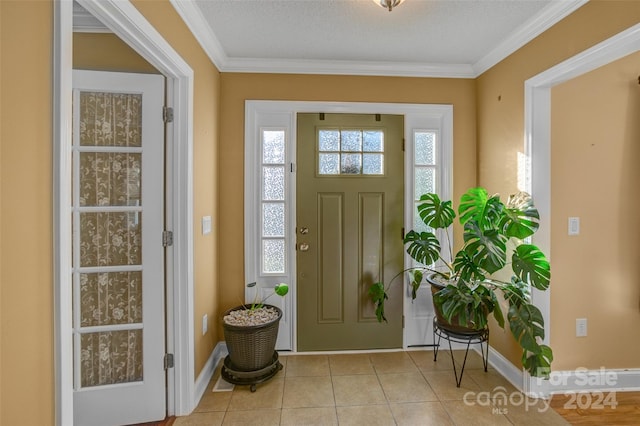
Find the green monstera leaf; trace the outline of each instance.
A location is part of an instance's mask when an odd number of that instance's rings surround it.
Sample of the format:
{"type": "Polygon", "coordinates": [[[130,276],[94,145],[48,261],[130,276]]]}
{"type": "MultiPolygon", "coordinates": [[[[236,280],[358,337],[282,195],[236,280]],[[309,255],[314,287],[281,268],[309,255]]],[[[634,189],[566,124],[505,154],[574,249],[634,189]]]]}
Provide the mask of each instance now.
{"type": "Polygon", "coordinates": [[[425,201],[418,205],[418,212],[423,222],[428,226],[435,229],[444,229],[448,227],[452,224],[455,217],[455,211],[453,210],[451,201],[441,201],[438,195],[434,193],[421,195],[420,201],[425,201]]]}
{"type": "Polygon", "coordinates": [[[495,229],[483,230],[480,227],[475,221],[470,221],[465,224],[464,235],[465,246],[464,250],[478,267],[484,270],[489,274],[496,272],[506,265],[506,247],[507,237],[500,233],[495,229]]]}
{"type": "Polygon", "coordinates": [[[460,279],[466,282],[470,282],[476,280],[482,281],[486,278],[483,270],[477,265],[466,251],[462,250],[457,253],[453,263],[454,272],[459,275],[460,279]]]}
{"type": "Polygon", "coordinates": [[[553,356],[551,348],[538,342],[544,338],[544,321],[540,310],[534,306],[528,303],[519,303],[515,304],[510,301],[510,305],[508,315],[508,319],[511,331],[516,340],[523,349],[522,362],[524,368],[534,377],[548,377],[553,356]]]}
{"type": "Polygon", "coordinates": [[[516,248],[512,256],[512,268],[517,277],[521,280],[532,285],[537,289],[541,290],[545,290],[549,287],[550,279],[550,265],[545,256],[538,247],[530,244],[522,244],[516,248]]]}
{"type": "Polygon", "coordinates": [[[534,377],[549,378],[551,368],[550,367],[553,360],[553,354],[551,348],[545,345],[539,345],[539,353],[531,353],[523,350],[522,363],[524,368],[534,377]]]}
{"type": "Polygon", "coordinates": [[[462,195],[458,211],[460,223],[463,225],[470,221],[475,221],[481,229],[485,230],[494,227],[501,219],[504,206],[497,195],[490,197],[484,188],[472,188],[462,195]]]}
{"type": "Polygon", "coordinates": [[[514,337],[523,349],[532,353],[540,353],[540,348],[537,338],[544,339],[544,320],[540,311],[538,308],[528,303],[515,304],[510,303],[507,317],[509,322],[510,328],[514,337]]]}
{"type": "Polygon", "coordinates": [[[369,291],[369,295],[374,303],[375,307],[375,312],[378,322],[387,322],[384,311],[384,302],[389,298],[385,290],[384,283],[380,282],[376,282],[370,286],[369,291]]]}
{"type": "Polygon", "coordinates": [[[413,269],[408,272],[410,279],[410,283],[412,291],[412,300],[415,300],[417,296],[417,292],[423,280],[423,271],[419,269],[413,269]]]}
{"type": "Polygon", "coordinates": [[[404,237],[404,243],[408,245],[406,249],[408,254],[416,261],[425,265],[430,265],[437,261],[440,255],[440,244],[436,236],[430,232],[421,232],[411,231],[404,237]]]}
{"type": "Polygon", "coordinates": [[[539,214],[533,203],[532,199],[528,193],[520,192],[510,196],[503,211],[503,215],[498,227],[509,237],[514,237],[520,239],[524,239],[534,234],[537,230],[539,226],[539,214]]]}

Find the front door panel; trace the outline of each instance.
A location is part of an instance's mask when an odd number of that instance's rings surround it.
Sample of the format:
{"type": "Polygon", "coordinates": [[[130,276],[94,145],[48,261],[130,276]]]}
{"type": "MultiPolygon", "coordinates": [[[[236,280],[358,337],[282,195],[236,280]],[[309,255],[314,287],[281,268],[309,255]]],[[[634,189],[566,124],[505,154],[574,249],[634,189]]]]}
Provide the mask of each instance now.
{"type": "Polygon", "coordinates": [[[383,115],[376,122],[376,115],[334,114],[298,114],[297,155],[297,250],[298,291],[297,302],[298,322],[297,345],[299,351],[393,348],[402,347],[402,280],[398,279],[392,287],[386,313],[389,323],[377,323],[374,306],[368,295],[369,285],[380,280],[387,282],[403,268],[402,232],[403,220],[403,116],[383,115]]]}

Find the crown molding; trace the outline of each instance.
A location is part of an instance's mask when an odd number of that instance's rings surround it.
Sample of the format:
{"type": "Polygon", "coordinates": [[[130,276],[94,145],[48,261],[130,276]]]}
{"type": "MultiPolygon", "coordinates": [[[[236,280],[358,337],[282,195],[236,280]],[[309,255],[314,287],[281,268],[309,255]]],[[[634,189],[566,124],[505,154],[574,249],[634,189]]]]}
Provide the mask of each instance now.
{"type": "Polygon", "coordinates": [[[530,22],[520,28],[487,55],[474,64],[401,63],[356,61],[334,61],[283,59],[245,58],[233,58],[226,55],[222,46],[194,1],[169,0],[215,66],[222,72],[309,74],[357,75],[450,78],[475,78],[499,62],[587,2],[588,0],[555,0],[530,22]]]}
{"type": "Polygon", "coordinates": [[[388,62],[342,61],[307,60],[248,58],[228,58],[221,72],[268,73],[299,74],[357,75],[376,76],[421,77],[452,78],[475,78],[473,69],[470,65],[462,64],[435,64],[388,62]]]}
{"type": "Polygon", "coordinates": [[[74,1],[73,4],[73,32],[94,33],[111,33],[112,31],[97,18],[78,3],[74,1]]]}
{"type": "Polygon", "coordinates": [[[555,1],[548,7],[543,10],[532,19],[519,28],[488,54],[472,65],[476,77],[480,75],[501,61],[533,39],[582,6],[588,2],[588,0],[568,0],[566,1],[555,1]]]}
{"type": "Polygon", "coordinates": [[[222,46],[194,1],[176,0],[170,0],[170,2],[181,17],[200,45],[215,66],[222,72],[225,64],[229,60],[222,46]]]}

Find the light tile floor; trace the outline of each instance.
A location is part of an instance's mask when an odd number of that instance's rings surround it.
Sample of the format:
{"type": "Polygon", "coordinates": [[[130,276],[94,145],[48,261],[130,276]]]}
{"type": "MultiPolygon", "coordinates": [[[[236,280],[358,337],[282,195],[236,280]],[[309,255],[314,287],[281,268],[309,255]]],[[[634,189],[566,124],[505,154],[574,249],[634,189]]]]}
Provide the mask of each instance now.
{"type": "MultiPolygon", "coordinates": [[[[318,355],[281,355],[280,360],[284,367],[274,378],[258,386],[255,393],[250,392],[249,386],[235,386],[234,391],[212,392],[213,387],[218,379],[220,366],[216,371],[206,392],[195,411],[189,416],[177,418],[173,426],[255,425],[261,426],[276,425],[361,425],[365,426],[384,425],[461,425],[541,425],[548,426],[569,424],[543,401],[526,399],[506,380],[492,368],[484,372],[480,355],[470,351],[460,389],[456,387],[449,351],[439,351],[437,363],[433,361],[433,352],[429,350],[373,353],[318,355]]],[[[459,367],[464,355],[464,351],[453,351],[459,367]]]]}

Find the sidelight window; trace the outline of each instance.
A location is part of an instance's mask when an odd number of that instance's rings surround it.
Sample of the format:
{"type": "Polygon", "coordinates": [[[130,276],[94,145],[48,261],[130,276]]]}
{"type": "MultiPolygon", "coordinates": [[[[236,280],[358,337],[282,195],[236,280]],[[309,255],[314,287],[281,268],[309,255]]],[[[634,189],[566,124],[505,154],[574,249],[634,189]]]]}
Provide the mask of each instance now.
{"type": "Polygon", "coordinates": [[[261,182],[261,269],[263,274],[285,274],[286,259],[285,228],[286,171],[285,156],[285,129],[262,129],[261,136],[262,175],[261,182]]]}
{"type": "Polygon", "coordinates": [[[417,212],[417,206],[423,202],[419,200],[422,194],[429,193],[439,193],[439,188],[437,185],[438,174],[437,153],[438,133],[433,130],[414,130],[414,179],[414,229],[420,231],[427,231],[426,227],[417,212]]]}

